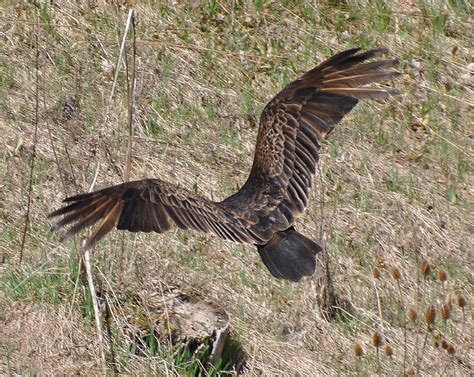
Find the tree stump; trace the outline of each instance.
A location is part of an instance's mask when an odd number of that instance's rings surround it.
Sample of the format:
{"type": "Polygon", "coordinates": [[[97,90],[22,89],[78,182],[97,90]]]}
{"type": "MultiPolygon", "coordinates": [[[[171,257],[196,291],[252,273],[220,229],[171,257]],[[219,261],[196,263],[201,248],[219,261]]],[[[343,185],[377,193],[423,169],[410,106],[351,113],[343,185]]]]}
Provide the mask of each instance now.
{"type": "Polygon", "coordinates": [[[127,323],[123,330],[140,346],[137,348],[143,351],[146,346],[146,337],[154,336],[158,346],[163,345],[171,346],[173,353],[178,353],[187,348],[192,356],[207,349],[208,354],[207,363],[214,365],[221,357],[227,336],[229,325],[229,318],[224,309],[212,302],[204,300],[196,295],[183,292],[179,288],[167,286],[160,282],[148,282],[145,287],[138,292],[137,306],[126,310],[127,323]]]}

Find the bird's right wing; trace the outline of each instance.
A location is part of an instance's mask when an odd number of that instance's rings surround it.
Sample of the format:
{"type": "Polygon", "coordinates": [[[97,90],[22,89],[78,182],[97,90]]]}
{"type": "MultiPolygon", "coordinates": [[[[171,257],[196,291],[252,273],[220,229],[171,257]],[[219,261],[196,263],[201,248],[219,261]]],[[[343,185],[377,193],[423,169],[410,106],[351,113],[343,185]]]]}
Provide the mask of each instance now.
{"type": "Polygon", "coordinates": [[[380,49],[359,53],[359,49],[352,49],[337,54],[288,85],[268,103],[262,113],[252,169],[248,179],[240,191],[225,201],[236,207],[243,206],[265,214],[269,226],[276,230],[286,229],[306,208],[310,189],[318,160],[318,154],[322,141],[357,103],[359,99],[387,98],[389,94],[385,88],[362,87],[366,84],[396,77],[399,73],[389,69],[398,61],[392,59],[367,62],[370,58],[380,57],[386,50],[380,49]],[[261,203],[268,203],[267,207],[262,207],[261,203]]]}

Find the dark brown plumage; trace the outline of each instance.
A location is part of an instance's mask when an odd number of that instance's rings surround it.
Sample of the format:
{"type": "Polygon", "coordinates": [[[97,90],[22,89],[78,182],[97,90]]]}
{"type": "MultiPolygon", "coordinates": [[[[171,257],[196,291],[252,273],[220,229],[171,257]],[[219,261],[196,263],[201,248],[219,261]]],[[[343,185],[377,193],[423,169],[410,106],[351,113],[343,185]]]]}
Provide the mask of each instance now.
{"type": "Polygon", "coordinates": [[[298,281],[304,276],[313,275],[315,267],[315,256],[320,250],[319,245],[295,231],[292,225],[303,213],[306,207],[322,141],[357,103],[359,99],[387,98],[389,94],[386,89],[361,87],[366,84],[396,77],[398,73],[389,69],[397,61],[392,59],[367,62],[371,58],[380,57],[386,50],[380,49],[360,53],[358,48],[339,53],[288,85],[267,104],[261,116],[253,165],[248,179],[239,191],[221,202],[214,202],[187,190],[158,179],[148,179],[124,183],[94,192],[78,195],[65,199],[67,205],[51,213],[48,217],[65,216],[52,227],[53,231],[72,225],[62,238],[67,238],[98,222],[98,227],[85,244],[85,249],[91,248],[114,227],[134,232],[156,232],[161,233],[170,229],[173,222],[180,228],[214,233],[222,238],[236,242],[256,244],[264,263],[275,277],[298,281]]]}

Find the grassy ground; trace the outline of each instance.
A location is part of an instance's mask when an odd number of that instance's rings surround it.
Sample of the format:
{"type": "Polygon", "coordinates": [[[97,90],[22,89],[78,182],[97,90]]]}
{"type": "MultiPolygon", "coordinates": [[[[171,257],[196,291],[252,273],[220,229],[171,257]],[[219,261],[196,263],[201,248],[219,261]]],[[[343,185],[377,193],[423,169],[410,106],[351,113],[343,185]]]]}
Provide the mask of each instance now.
{"type": "Polygon", "coordinates": [[[129,5],[137,11],[136,112],[131,171],[131,178],[158,177],[192,188],[217,200],[226,197],[243,183],[250,168],[260,112],[266,102],[286,83],[333,53],[354,46],[388,48],[403,75],[393,84],[400,94],[387,102],[362,103],[334,133],[322,149],[321,177],[317,178],[311,205],[297,227],[305,234],[318,239],[321,225],[325,230],[336,292],[354,306],[352,312],[327,321],[318,306],[319,293],[315,278],[295,284],[273,280],[252,248],[221,241],[211,236],[177,231],[163,235],[126,235],[123,242],[117,231],[101,242],[93,254],[96,279],[112,304],[109,335],[113,340],[114,368],[109,361],[108,372],[194,374],[198,363],[163,352],[132,353],[124,326],[126,300],[153,278],[192,290],[223,305],[231,316],[232,339],[247,355],[242,371],[249,374],[425,374],[472,375],[472,275],[468,263],[473,244],[472,115],[472,21],[468,1],[365,0],[293,2],[210,0],[187,5],[183,2],[89,2],[88,6],[71,1],[43,2],[37,7],[25,2],[2,2],[0,70],[0,172],[0,262],[1,284],[0,307],[2,374],[44,374],[103,373],[87,288],[76,284],[78,271],[76,242],[61,242],[47,231],[51,225],[44,215],[58,206],[62,198],[88,188],[98,168],[98,186],[121,182],[127,148],[127,97],[125,67],[120,64],[115,99],[109,100],[129,5]],[[19,260],[27,207],[32,156],[35,152],[30,217],[21,266],[19,260]],[[39,122],[35,144],[35,59],[39,51],[39,122]],[[374,332],[383,336],[380,348],[373,346],[374,332]],[[433,324],[427,312],[432,304],[436,312],[433,324]]]}

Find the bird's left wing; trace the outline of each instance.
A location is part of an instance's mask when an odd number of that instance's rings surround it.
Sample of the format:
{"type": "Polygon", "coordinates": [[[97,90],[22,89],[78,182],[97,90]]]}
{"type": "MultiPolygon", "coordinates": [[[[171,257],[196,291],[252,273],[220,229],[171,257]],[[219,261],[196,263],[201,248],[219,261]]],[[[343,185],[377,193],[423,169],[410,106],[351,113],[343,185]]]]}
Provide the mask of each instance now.
{"type": "Polygon", "coordinates": [[[260,244],[266,240],[260,235],[250,229],[253,222],[251,218],[240,218],[235,214],[220,205],[188,190],[157,179],[147,179],[128,182],[90,193],[82,194],[65,199],[66,205],[48,215],[49,218],[63,216],[52,228],[53,232],[69,225],[70,226],[63,236],[63,239],[73,236],[82,230],[99,222],[98,226],[86,242],[84,248],[89,249],[114,228],[136,232],[153,232],[162,233],[170,229],[173,222],[180,228],[214,233],[222,238],[236,242],[260,244]]]}

